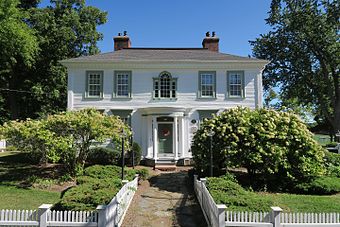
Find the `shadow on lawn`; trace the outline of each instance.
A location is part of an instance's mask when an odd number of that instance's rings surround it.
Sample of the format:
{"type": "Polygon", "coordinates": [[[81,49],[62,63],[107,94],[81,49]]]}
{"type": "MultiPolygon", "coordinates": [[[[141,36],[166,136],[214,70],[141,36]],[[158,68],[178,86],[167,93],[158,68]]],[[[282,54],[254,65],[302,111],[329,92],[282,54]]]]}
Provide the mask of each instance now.
{"type": "Polygon", "coordinates": [[[183,227],[190,226],[207,226],[205,221],[204,216],[201,210],[193,190],[193,178],[188,176],[188,171],[183,171],[181,172],[177,172],[163,173],[159,175],[151,177],[149,180],[151,186],[159,188],[161,190],[177,193],[183,194],[183,195],[174,206],[175,217],[173,221],[173,226],[179,226],[183,227]]]}
{"type": "Polygon", "coordinates": [[[57,178],[60,174],[61,170],[61,165],[39,165],[32,163],[25,153],[12,152],[9,154],[4,156],[0,156],[0,184],[3,185],[16,186],[22,188],[27,188],[33,185],[30,182],[30,178],[35,177],[43,178],[44,177],[48,177],[51,179],[57,178]]]}

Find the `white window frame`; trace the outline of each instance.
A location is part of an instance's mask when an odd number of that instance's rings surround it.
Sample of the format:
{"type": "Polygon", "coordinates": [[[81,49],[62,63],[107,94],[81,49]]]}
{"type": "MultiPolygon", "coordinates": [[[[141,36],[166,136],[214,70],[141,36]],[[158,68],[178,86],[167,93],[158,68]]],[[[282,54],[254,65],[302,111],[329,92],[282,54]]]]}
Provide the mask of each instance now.
{"type": "Polygon", "coordinates": [[[85,97],[88,98],[102,98],[103,96],[103,75],[104,75],[103,71],[86,71],[86,90],[85,97]],[[97,86],[99,87],[98,91],[97,89],[95,90],[100,92],[99,93],[98,95],[91,95],[92,91],[91,90],[91,86],[97,86]],[[99,74],[99,83],[90,83],[91,79],[91,76],[98,76],[99,74]]]}
{"type": "Polygon", "coordinates": [[[169,72],[161,72],[157,78],[153,78],[153,99],[156,100],[176,100],[177,98],[177,78],[173,78],[169,72]],[[169,81],[169,97],[167,96],[162,96],[161,82],[164,77],[166,76],[169,81]]]}
{"type": "Polygon", "coordinates": [[[216,72],[214,71],[201,71],[199,72],[198,81],[198,85],[199,89],[198,98],[216,98],[216,72]],[[203,76],[211,76],[212,82],[213,83],[207,84],[203,84],[202,81],[203,76]],[[203,86],[207,86],[206,87],[210,86],[212,91],[212,94],[210,95],[202,94],[205,93],[207,91],[206,88],[204,93],[203,86]]]}
{"type": "Polygon", "coordinates": [[[228,71],[227,74],[227,97],[230,98],[245,98],[245,94],[244,77],[244,71],[228,71]],[[239,91],[239,94],[235,95],[236,94],[231,94],[232,90],[231,86],[237,86],[239,89],[236,90],[239,91]],[[232,80],[232,76],[236,76],[234,75],[239,76],[239,83],[232,83],[231,78],[232,80]]]}
{"type": "Polygon", "coordinates": [[[114,74],[114,90],[113,97],[116,98],[131,98],[131,78],[132,72],[130,71],[115,71],[114,74]],[[127,76],[127,84],[119,84],[119,76],[127,76]],[[119,86],[127,86],[127,94],[125,95],[119,94],[120,89],[119,86]]]}

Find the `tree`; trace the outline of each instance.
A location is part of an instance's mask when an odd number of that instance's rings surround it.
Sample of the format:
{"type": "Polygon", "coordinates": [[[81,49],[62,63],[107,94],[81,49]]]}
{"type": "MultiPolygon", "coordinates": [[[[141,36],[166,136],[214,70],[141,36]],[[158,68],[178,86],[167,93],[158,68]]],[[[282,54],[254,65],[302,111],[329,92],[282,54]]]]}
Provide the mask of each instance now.
{"type": "Polygon", "coordinates": [[[14,104],[16,97],[16,90],[21,89],[18,85],[20,81],[24,81],[25,79],[22,75],[22,73],[18,73],[18,68],[30,69],[35,62],[38,50],[38,45],[34,30],[29,27],[24,21],[28,19],[29,15],[18,7],[19,2],[16,0],[10,0],[6,1],[2,0],[0,3],[0,47],[1,51],[0,60],[0,112],[1,116],[0,120],[5,120],[1,118],[5,118],[17,108],[14,104]]]}
{"type": "Polygon", "coordinates": [[[267,24],[273,29],[266,34],[263,34],[254,41],[251,41],[254,56],[264,59],[271,60],[264,72],[264,88],[267,90],[277,86],[281,88],[280,97],[284,100],[294,100],[294,105],[298,104],[304,107],[312,107],[315,115],[329,123],[331,125],[333,133],[340,129],[340,76],[339,72],[340,56],[339,32],[340,20],[340,10],[339,1],[325,0],[272,0],[269,16],[266,20],[267,24]]]}
{"type": "Polygon", "coordinates": [[[294,183],[307,181],[318,175],[322,175],[324,171],[323,162],[323,148],[315,141],[305,125],[295,114],[284,112],[278,112],[273,110],[259,109],[239,108],[227,110],[220,115],[204,122],[194,137],[192,148],[193,156],[195,163],[195,168],[200,172],[206,173],[210,166],[209,158],[210,142],[208,134],[211,130],[215,132],[213,138],[213,147],[214,173],[217,175],[224,173],[219,170],[229,167],[242,167],[246,168],[250,179],[263,179],[264,182],[270,184],[276,183],[276,187],[282,186],[285,190],[294,183]]]}
{"type": "MultiPolygon", "coordinates": [[[[98,53],[97,41],[103,38],[102,34],[97,31],[97,26],[106,22],[106,17],[107,13],[101,11],[97,8],[85,5],[85,0],[51,0],[51,5],[45,8],[37,8],[38,0],[21,0],[18,10],[29,16],[20,22],[34,35],[39,51],[32,58],[33,62],[31,68],[24,65],[18,65],[15,69],[14,75],[16,80],[8,80],[8,78],[4,78],[4,84],[11,82],[10,88],[15,91],[8,93],[8,96],[4,97],[4,108],[9,110],[9,119],[24,119],[28,117],[35,118],[66,110],[67,92],[67,75],[66,68],[59,63],[60,60],[98,53]]],[[[6,38],[11,39],[7,34],[6,38]]]]}
{"type": "MultiPolygon", "coordinates": [[[[122,122],[117,116],[106,116],[94,109],[85,109],[78,111],[64,112],[59,114],[51,115],[46,118],[39,120],[13,121],[5,124],[0,129],[0,137],[6,138],[10,143],[17,147],[21,151],[29,153],[31,157],[40,162],[59,162],[63,163],[70,174],[74,175],[83,169],[86,159],[90,152],[90,146],[103,142],[109,139],[118,149],[121,149],[121,133],[124,128],[127,135],[131,134],[129,127],[122,122]]],[[[125,142],[126,150],[128,150],[129,143],[125,142]]]]}

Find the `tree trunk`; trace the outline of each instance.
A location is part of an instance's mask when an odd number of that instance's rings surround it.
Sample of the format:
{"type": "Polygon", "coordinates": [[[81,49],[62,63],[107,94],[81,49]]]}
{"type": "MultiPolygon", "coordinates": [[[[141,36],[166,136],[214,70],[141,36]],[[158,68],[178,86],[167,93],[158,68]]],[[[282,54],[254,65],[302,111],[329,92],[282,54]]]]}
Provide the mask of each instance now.
{"type": "Polygon", "coordinates": [[[18,85],[18,81],[17,77],[14,72],[11,76],[11,77],[9,81],[9,87],[10,91],[8,93],[8,103],[10,112],[10,116],[12,120],[18,119],[19,115],[19,107],[17,97],[17,93],[11,90],[17,90],[18,85]]]}
{"type": "MultiPolygon", "coordinates": [[[[334,105],[334,113],[333,128],[335,133],[340,133],[340,77],[334,70],[333,74],[334,86],[335,90],[334,105]]],[[[339,140],[340,138],[336,138],[337,141],[340,142],[339,140]]]]}

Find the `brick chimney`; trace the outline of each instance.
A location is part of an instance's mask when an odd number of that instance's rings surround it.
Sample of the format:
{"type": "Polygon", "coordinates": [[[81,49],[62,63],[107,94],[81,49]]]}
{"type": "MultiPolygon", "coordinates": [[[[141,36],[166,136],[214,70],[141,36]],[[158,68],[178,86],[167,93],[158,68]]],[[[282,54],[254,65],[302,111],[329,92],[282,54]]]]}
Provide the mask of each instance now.
{"type": "Polygon", "coordinates": [[[207,31],[206,36],[203,40],[202,44],[203,48],[206,48],[211,51],[219,52],[219,39],[216,35],[215,32],[212,32],[212,36],[211,37],[209,31],[208,33],[207,31]]]}
{"type": "Polygon", "coordinates": [[[127,32],[125,30],[122,36],[121,33],[118,33],[118,36],[116,36],[113,38],[114,42],[114,51],[116,51],[120,50],[124,48],[130,48],[131,46],[131,44],[129,36],[127,36],[127,32]]]}

